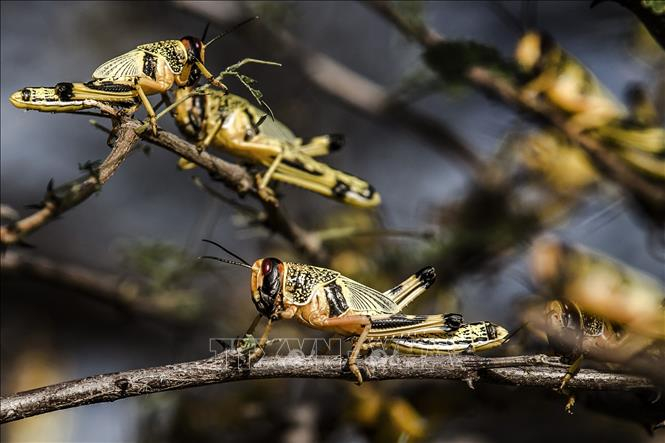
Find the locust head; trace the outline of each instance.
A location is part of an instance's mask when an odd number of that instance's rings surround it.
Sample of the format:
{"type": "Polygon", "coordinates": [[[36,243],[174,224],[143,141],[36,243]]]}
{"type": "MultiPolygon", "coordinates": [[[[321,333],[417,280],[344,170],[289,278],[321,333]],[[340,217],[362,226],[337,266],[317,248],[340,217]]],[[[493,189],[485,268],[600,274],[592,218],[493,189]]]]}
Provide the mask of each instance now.
{"type": "Polygon", "coordinates": [[[242,258],[214,241],[203,239],[203,241],[214,245],[240,261],[235,261],[213,256],[203,256],[199,258],[211,259],[247,268],[252,271],[251,282],[251,288],[252,300],[260,314],[268,318],[273,319],[280,310],[282,306],[281,299],[282,292],[283,278],[285,267],[282,261],[276,258],[265,258],[255,261],[252,266],[242,258]]]}
{"type": "Polygon", "coordinates": [[[545,310],[546,324],[546,331],[549,343],[556,352],[563,355],[572,354],[578,345],[583,335],[583,315],[578,306],[565,301],[555,300],[548,303],[545,310]]]}
{"type": "Polygon", "coordinates": [[[284,264],[278,258],[264,258],[256,261],[252,267],[252,277],[251,281],[252,299],[258,311],[263,315],[270,318],[276,314],[281,304],[280,301],[281,297],[284,271],[284,264]]]}

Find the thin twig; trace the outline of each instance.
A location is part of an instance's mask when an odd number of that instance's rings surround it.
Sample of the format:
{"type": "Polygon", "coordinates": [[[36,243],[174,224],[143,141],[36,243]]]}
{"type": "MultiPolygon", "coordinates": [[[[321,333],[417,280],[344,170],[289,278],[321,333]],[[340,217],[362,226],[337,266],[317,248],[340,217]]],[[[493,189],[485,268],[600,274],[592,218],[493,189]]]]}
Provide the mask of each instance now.
{"type": "Polygon", "coordinates": [[[17,243],[27,235],[43,226],[64,212],[78,205],[99,190],[101,186],[107,182],[135,147],[138,141],[138,136],[134,133],[132,121],[123,117],[116,129],[116,138],[110,153],[99,166],[94,168],[89,175],[69,182],[53,190],[50,183],[46,195],[41,204],[41,208],[29,216],[15,222],[0,227],[0,242],[5,246],[17,243]]]}
{"type": "MultiPolygon", "coordinates": [[[[211,358],[196,361],[94,376],[9,395],[0,399],[0,422],[5,423],[58,410],[90,404],[113,401],[130,397],[206,385],[253,379],[299,378],[336,379],[355,381],[355,377],[345,368],[346,359],[338,356],[289,356],[265,357],[249,369],[239,362],[239,355],[234,351],[228,351],[211,358]]],[[[553,358],[542,355],[489,358],[474,356],[414,356],[395,355],[377,357],[371,356],[359,362],[361,366],[369,371],[368,381],[395,379],[418,379],[469,380],[511,385],[540,387],[549,389],[557,387],[566,371],[566,367],[553,358]]],[[[637,389],[653,389],[654,385],[647,379],[642,377],[583,369],[569,383],[569,389],[623,391],[637,389]]]]}

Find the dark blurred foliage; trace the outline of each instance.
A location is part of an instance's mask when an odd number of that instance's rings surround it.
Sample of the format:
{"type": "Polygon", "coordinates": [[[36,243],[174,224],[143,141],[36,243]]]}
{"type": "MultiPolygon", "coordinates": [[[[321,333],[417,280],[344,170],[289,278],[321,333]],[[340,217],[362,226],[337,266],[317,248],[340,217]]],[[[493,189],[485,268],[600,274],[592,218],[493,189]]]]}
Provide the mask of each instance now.
{"type": "MultiPolygon", "coordinates": [[[[462,77],[467,66],[478,63],[509,76],[518,35],[502,14],[482,2],[403,2],[395,5],[411,26],[426,24],[459,43],[440,47],[425,54],[363,5],[343,2],[251,2],[264,25],[287,30],[306,46],[321,51],[399,96],[451,128],[469,144],[488,166],[474,177],[404,127],[358,114],[318,89],[295,66],[247,68],[276,115],[300,136],[337,132],[347,134],[348,146],[323,161],[368,180],[382,193],[383,206],[376,212],[353,209],[295,188],[279,185],[280,203],[288,216],[318,235],[328,255],[327,266],[383,291],[427,264],[436,266],[439,281],[409,308],[409,313],[462,312],[468,321],[493,320],[513,330],[534,317],[543,319],[544,289],[531,279],[529,250],[535,235],[549,231],[568,243],[588,246],[655,278],[661,290],[665,277],[659,233],[616,187],[604,179],[572,142],[468,88],[462,77]],[[437,68],[438,76],[424,66],[426,61],[437,68]]],[[[2,272],[2,395],[93,374],[207,357],[214,346],[212,338],[235,338],[243,333],[256,313],[249,297],[248,270],[195,260],[206,250],[199,239],[212,237],[250,261],[273,255],[284,260],[304,261],[289,243],[247,222],[247,216],[191,184],[191,172],[178,171],[174,154],[151,148],[150,155],[134,154],[98,194],[28,238],[34,250],[18,250],[118,277],[118,304],[90,296],[90,290],[24,274],[2,272]]],[[[395,381],[357,386],[345,382],[305,380],[264,380],[176,391],[52,413],[3,426],[3,441],[347,441],[425,440],[478,442],[585,441],[658,441],[665,429],[651,437],[648,427],[663,418],[663,400],[651,404],[652,393],[579,393],[573,416],[563,412],[565,400],[558,392],[481,384],[470,390],[463,382],[395,381]]],[[[106,136],[86,122],[86,117],[18,112],[5,99],[19,87],[85,80],[98,64],[141,43],[200,33],[209,17],[238,15],[236,3],[168,4],[141,2],[2,2],[2,202],[26,216],[23,205],[39,200],[50,177],[60,184],[79,174],[77,164],[107,155],[106,136]]],[[[590,10],[590,2],[542,2],[526,7],[517,1],[502,4],[515,17],[537,14],[538,24],[595,73],[601,83],[617,98],[632,84],[631,109],[653,108],[633,115],[657,115],[663,125],[664,54],[630,13],[609,1],[590,10]],[[639,107],[634,85],[641,85],[648,102],[639,107]]],[[[281,61],[280,48],[270,41],[252,45],[237,33],[226,37],[206,55],[214,72],[247,56],[281,61]]],[[[530,322],[511,342],[488,355],[552,352],[543,329],[530,322]]],[[[325,337],[293,323],[276,324],[271,337],[325,337]]],[[[247,95],[237,82],[228,82],[235,92],[247,95]]],[[[231,199],[230,191],[209,182],[231,199]]],[[[209,181],[206,173],[195,171],[200,180],[209,181]]],[[[172,122],[159,123],[175,132],[172,122]]],[[[216,33],[225,27],[213,21],[216,33]]]]}

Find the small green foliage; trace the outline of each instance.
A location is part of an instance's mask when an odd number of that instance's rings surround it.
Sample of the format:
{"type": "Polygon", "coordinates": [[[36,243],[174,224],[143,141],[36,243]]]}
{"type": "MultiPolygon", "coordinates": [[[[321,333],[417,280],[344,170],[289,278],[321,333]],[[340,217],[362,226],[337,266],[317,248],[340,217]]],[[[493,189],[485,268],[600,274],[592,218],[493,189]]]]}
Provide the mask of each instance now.
{"type": "Polygon", "coordinates": [[[201,272],[204,268],[202,263],[193,259],[178,247],[168,244],[150,241],[139,241],[122,250],[124,261],[129,269],[145,277],[150,292],[155,293],[173,290],[188,285],[193,279],[196,274],[201,272]]]}
{"type": "Polygon", "coordinates": [[[430,69],[425,66],[419,66],[403,76],[399,84],[395,89],[392,95],[406,101],[411,101],[432,94],[442,87],[442,82],[439,76],[430,69]]]}
{"type": "Polygon", "coordinates": [[[467,84],[466,75],[470,69],[476,66],[504,73],[513,73],[514,71],[512,64],[505,60],[495,48],[486,45],[471,41],[446,41],[437,44],[427,50],[424,54],[424,58],[426,62],[432,69],[436,71],[445,82],[455,84],[467,84]]]}
{"type": "Polygon", "coordinates": [[[237,349],[241,352],[245,353],[246,352],[253,351],[258,345],[258,340],[254,336],[250,334],[246,334],[244,337],[237,340],[237,349]]]}
{"type": "Polygon", "coordinates": [[[280,63],[256,59],[246,58],[239,62],[226,68],[225,70],[221,72],[218,78],[222,78],[225,76],[234,76],[247,88],[258,103],[267,110],[272,120],[275,120],[273,112],[266,102],[262,99],[263,94],[260,90],[253,87],[252,85],[257,84],[256,80],[244,74],[242,74],[237,70],[242,66],[249,63],[263,64],[275,66],[281,66],[280,63]]]}
{"type": "Polygon", "coordinates": [[[653,13],[657,14],[661,14],[665,13],[665,0],[642,0],[642,4],[645,8],[650,9],[653,13]]]}

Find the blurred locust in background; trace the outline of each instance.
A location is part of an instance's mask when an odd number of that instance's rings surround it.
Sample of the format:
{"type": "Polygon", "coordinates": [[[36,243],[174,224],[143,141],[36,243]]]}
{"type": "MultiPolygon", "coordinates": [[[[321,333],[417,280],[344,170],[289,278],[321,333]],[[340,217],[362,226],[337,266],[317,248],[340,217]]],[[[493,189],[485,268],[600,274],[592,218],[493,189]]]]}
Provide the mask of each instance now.
{"type": "MultiPolygon", "coordinates": [[[[562,380],[560,390],[566,394],[566,384],[579,370],[583,359],[606,363],[613,367],[642,373],[650,377],[661,388],[665,387],[662,370],[665,359],[665,291],[660,284],[650,277],[600,254],[577,247],[573,248],[553,239],[541,239],[534,246],[531,259],[532,273],[537,286],[551,301],[546,304],[542,326],[552,349],[572,365],[562,380]]],[[[566,410],[571,408],[574,401],[572,396],[566,410]]]]}
{"type": "MultiPolygon", "coordinates": [[[[519,40],[515,52],[515,60],[520,70],[520,94],[530,98],[537,98],[567,113],[569,126],[578,132],[587,134],[602,142],[604,146],[613,152],[630,168],[652,183],[665,185],[665,129],[655,112],[644,112],[648,104],[643,93],[638,101],[633,93],[631,113],[612,95],[586,67],[562,48],[547,34],[529,31],[519,40]]],[[[648,196],[634,195],[643,211],[661,226],[665,216],[665,209],[661,203],[649,201],[648,196]]]]}
{"type": "Polygon", "coordinates": [[[268,322],[260,339],[257,348],[250,357],[250,363],[261,357],[274,321],[294,318],[306,326],[347,336],[357,337],[348,360],[348,366],[360,385],[363,379],[356,361],[361,350],[377,346],[379,340],[388,339],[389,346],[405,352],[420,353],[428,350],[432,353],[452,353],[488,349],[500,345],[509,334],[506,329],[488,322],[466,325],[461,314],[411,315],[401,314],[402,310],[431,286],[436,277],[433,267],[426,267],[412,275],[395,287],[384,292],[380,292],[357,282],[333,270],[298,263],[286,262],[271,257],[256,260],[253,266],[214,241],[203,240],[220,248],[240,261],[238,262],[212,256],[201,257],[248,268],[252,271],[251,282],[252,299],[259,313],[248,332],[252,333],[262,316],[268,317],[268,322]]]}

